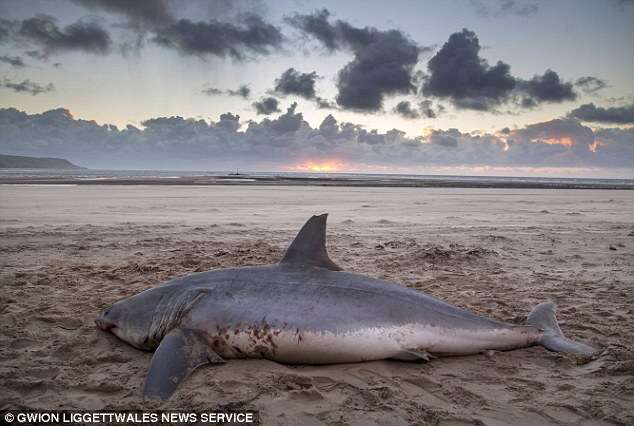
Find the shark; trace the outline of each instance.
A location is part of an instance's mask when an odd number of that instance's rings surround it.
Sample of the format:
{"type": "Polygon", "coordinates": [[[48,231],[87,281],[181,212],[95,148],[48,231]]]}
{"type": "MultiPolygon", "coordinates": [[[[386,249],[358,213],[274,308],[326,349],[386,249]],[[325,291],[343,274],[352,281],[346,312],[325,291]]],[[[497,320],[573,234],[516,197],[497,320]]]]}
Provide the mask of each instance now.
{"type": "Polygon", "coordinates": [[[115,303],[95,318],[98,328],[141,350],[154,352],[143,389],[144,398],[167,400],[191,373],[203,365],[223,363],[230,359],[259,358],[290,364],[319,364],[352,363],[386,359],[405,361],[428,361],[437,357],[476,354],[491,350],[504,351],[539,345],[549,350],[588,356],[597,352],[592,346],[566,338],[556,321],[556,304],[550,301],[539,304],[528,314],[526,323],[521,325],[491,319],[452,305],[423,292],[397,284],[345,271],[330,259],[326,249],[326,231],[327,213],[310,217],[277,264],[217,269],[175,278],[115,303]]]}

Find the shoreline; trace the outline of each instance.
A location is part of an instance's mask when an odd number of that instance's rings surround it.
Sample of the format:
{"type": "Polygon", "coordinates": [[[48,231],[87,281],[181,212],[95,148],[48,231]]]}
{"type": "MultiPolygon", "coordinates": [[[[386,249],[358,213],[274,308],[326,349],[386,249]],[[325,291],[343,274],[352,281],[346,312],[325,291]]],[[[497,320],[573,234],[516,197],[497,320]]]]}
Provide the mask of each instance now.
{"type": "Polygon", "coordinates": [[[89,178],[65,177],[0,177],[0,185],[127,185],[219,186],[223,185],[238,186],[312,186],[347,187],[408,188],[497,188],[520,189],[589,189],[612,190],[634,190],[634,181],[623,181],[616,179],[612,182],[580,182],[570,178],[570,183],[559,180],[552,182],[523,181],[510,179],[506,181],[500,179],[483,177],[479,180],[430,178],[423,177],[417,178],[407,178],[367,179],[335,176],[331,177],[258,176],[245,175],[243,176],[203,176],[191,177],[187,176],[167,177],[143,177],[125,178],[109,177],[89,178]]]}

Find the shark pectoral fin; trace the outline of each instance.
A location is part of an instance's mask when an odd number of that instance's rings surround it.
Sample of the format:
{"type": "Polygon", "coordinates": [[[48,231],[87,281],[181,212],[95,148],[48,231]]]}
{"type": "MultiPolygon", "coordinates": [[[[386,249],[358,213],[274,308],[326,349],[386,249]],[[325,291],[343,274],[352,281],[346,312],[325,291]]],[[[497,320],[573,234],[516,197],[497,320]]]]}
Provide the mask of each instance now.
{"type": "Polygon", "coordinates": [[[193,331],[185,329],[174,329],[163,338],[152,359],[149,371],[145,381],[144,390],[144,398],[166,400],[173,394],[179,384],[198,367],[210,363],[224,363],[223,359],[210,348],[207,343],[193,331]]]}
{"type": "Polygon", "coordinates": [[[391,357],[392,359],[406,361],[428,361],[434,357],[429,353],[423,350],[419,349],[404,349],[395,356],[391,357]]]}

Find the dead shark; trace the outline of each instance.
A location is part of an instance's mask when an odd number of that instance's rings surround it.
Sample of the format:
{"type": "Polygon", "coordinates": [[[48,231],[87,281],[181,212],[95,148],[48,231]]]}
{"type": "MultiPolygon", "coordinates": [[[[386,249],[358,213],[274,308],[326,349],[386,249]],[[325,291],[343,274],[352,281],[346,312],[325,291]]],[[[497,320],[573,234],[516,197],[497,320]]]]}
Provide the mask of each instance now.
{"type": "Polygon", "coordinates": [[[346,363],[385,359],[409,361],[424,360],[440,356],[474,354],[489,350],[509,350],[539,345],[554,351],[591,355],[595,350],[590,346],[567,339],[559,328],[555,315],[556,305],[551,302],[539,304],[528,316],[526,325],[511,324],[483,317],[451,305],[424,293],[396,284],[344,271],[329,258],[325,246],[327,214],[309,218],[280,261],[273,265],[212,270],[177,278],[118,302],[95,319],[97,326],[137,348],[154,352],[144,387],[145,398],[168,399],[187,376],[198,367],[237,358],[264,358],[284,363],[317,364],[346,363]]]}

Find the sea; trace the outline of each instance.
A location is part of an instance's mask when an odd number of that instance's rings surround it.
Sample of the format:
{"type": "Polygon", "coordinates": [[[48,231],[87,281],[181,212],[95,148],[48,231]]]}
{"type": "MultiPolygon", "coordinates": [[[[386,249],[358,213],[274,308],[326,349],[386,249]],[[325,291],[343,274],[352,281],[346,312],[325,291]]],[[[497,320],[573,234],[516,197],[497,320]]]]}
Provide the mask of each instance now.
{"type": "Polygon", "coordinates": [[[398,174],[348,173],[288,172],[210,171],[137,170],[62,169],[0,169],[0,181],[6,182],[17,178],[36,181],[43,179],[65,180],[79,182],[83,181],[152,179],[169,183],[169,179],[206,178],[216,178],[224,180],[243,180],[245,184],[251,181],[277,179],[338,181],[345,185],[346,181],[357,184],[373,184],[401,186],[398,183],[405,183],[409,186],[423,185],[464,187],[481,186],[502,187],[506,186],[568,188],[591,188],[634,189],[634,179],[575,178],[565,177],[538,177],[492,176],[432,175],[398,174]]]}

